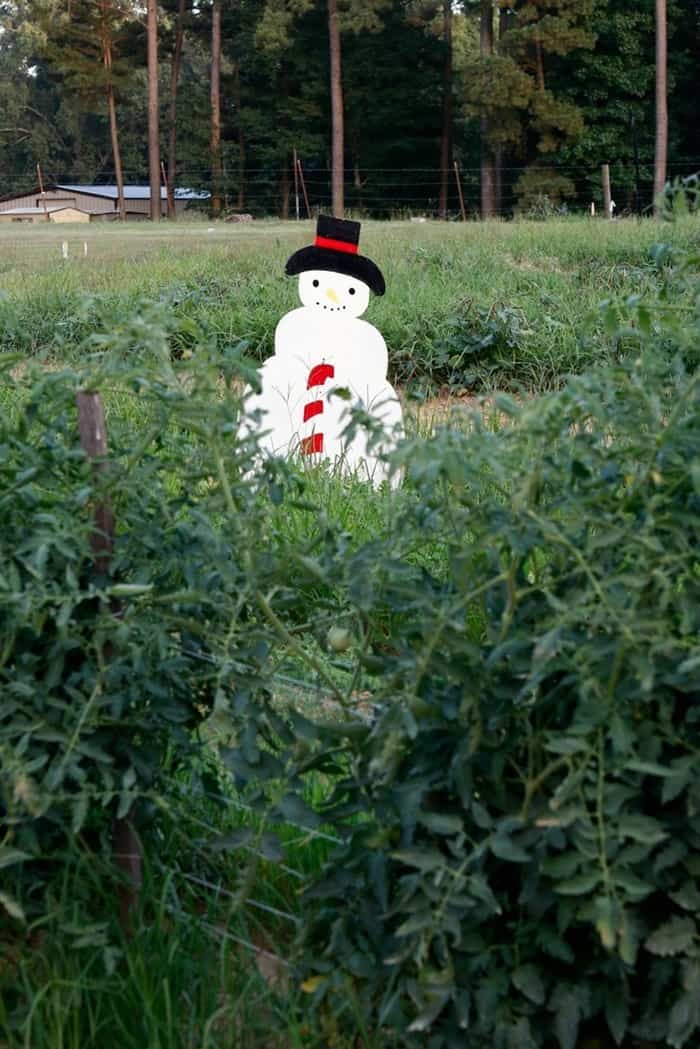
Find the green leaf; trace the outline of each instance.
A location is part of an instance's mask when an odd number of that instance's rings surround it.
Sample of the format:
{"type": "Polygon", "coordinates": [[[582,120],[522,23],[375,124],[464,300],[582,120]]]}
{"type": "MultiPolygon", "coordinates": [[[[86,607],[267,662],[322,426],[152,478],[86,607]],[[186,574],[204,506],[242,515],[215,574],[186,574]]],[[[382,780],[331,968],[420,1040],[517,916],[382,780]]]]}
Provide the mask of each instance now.
{"type": "Polygon", "coordinates": [[[83,826],[87,815],[88,807],[88,796],[85,792],[77,796],[72,809],[71,825],[71,829],[74,834],[79,833],[83,826]]]}
{"type": "Polygon", "coordinates": [[[637,759],[626,762],[626,769],[658,777],[665,778],[674,776],[675,774],[673,769],[663,766],[653,762],[643,761],[637,759]]]}
{"type": "Polygon", "coordinates": [[[490,844],[491,850],[496,857],[514,863],[526,863],[530,862],[531,857],[519,846],[510,838],[503,835],[499,835],[492,838],[490,844]]]}
{"type": "Polygon", "coordinates": [[[581,1012],[578,998],[574,992],[560,988],[552,1003],[556,1010],[554,1023],[555,1033],[559,1043],[560,1049],[576,1049],[581,1012]]]}
{"type": "Polygon", "coordinates": [[[3,845],[0,849],[0,869],[31,859],[29,854],[20,850],[3,845]]]}
{"type": "Polygon", "coordinates": [[[401,863],[427,872],[442,869],[447,866],[447,861],[445,856],[437,849],[429,849],[410,848],[396,851],[391,854],[394,859],[401,863]]]}
{"type": "Polygon", "coordinates": [[[634,902],[638,902],[647,897],[650,893],[654,891],[654,885],[644,881],[632,872],[628,870],[620,869],[616,869],[614,876],[615,885],[624,891],[627,896],[634,902]]]}
{"type": "Polygon", "coordinates": [[[459,816],[443,814],[432,812],[420,811],[417,816],[418,822],[434,833],[441,835],[455,835],[461,833],[464,828],[463,820],[459,816]]]}
{"type": "Polygon", "coordinates": [[[674,1004],[669,1015],[668,1043],[675,1049],[682,1049],[686,1044],[691,1036],[700,1025],[700,1005],[697,996],[685,992],[674,1004]]]}
{"type": "Polygon", "coordinates": [[[424,930],[431,928],[434,922],[434,917],[432,911],[428,910],[421,910],[420,912],[413,915],[401,924],[396,930],[395,936],[402,938],[424,930]]]}
{"type": "Polygon", "coordinates": [[[555,892],[564,895],[574,896],[587,894],[593,891],[599,883],[601,878],[600,870],[592,870],[594,871],[583,872],[576,876],[558,883],[554,887],[555,892]]]}
{"type": "Polygon", "coordinates": [[[151,592],[154,588],[153,584],[115,584],[108,588],[106,592],[109,596],[116,598],[131,598],[145,595],[151,592]]]}
{"type": "Polygon", "coordinates": [[[605,1009],[606,1022],[616,1044],[621,1045],[625,1036],[629,1020],[629,1005],[626,988],[622,984],[609,991],[606,996],[605,1009]]]}
{"type": "Polygon", "coordinates": [[[279,836],[273,832],[264,832],[261,836],[257,843],[258,849],[267,860],[274,863],[280,863],[284,858],[284,851],[279,836]]]}
{"type": "Polygon", "coordinates": [[[11,917],[23,923],[25,922],[25,914],[19,902],[4,892],[0,891],[0,904],[11,917]]]}
{"type": "Polygon", "coordinates": [[[628,837],[645,845],[655,845],[669,836],[656,819],[639,814],[630,814],[624,816],[619,820],[617,828],[618,834],[622,837],[628,837]]]}
{"type": "Polygon", "coordinates": [[[691,918],[676,916],[667,921],[648,937],[645,943],[646,948],[653,954],[665,957],[675,956],[684,952],[692,945],[696,935],[696,928],[695,923],[691,918]]]}
{"type": "Polygon", "coordinates": [[[615,900],[608,896],[604,896],[596,899],[594,903],[595,915],[595,924],[603,945],[608,950],[614,950],[617,940],[617,927],[618,907],[615,900]]]}
{"type": "Polygon", "coordinates": [[[554,879],[571,877],[578,868],[583,860],[582,854],[573,851],[557,855],[548,857],[542,862],[541,867],[544,873],[548,876],[554,879]]]}
{"type": "Polygon", "coordinates": [[[254,840],[255,834],[253,828],[241,828],[219,837],[210,843],[210,847],[216,851],[227,851],[239,849],[248,845],[254,840]]]}
{"type": "Polygon", "coordinates": [[[518,967],[513,973],[511,978],[514,985],[527,999],[537,1005],[543,1005],[546,995],[545,987],[539,971],[532,963],[518,967]]]}
{"type": "Polygon", "coordinates": [[[299,795],[295,793],[289,793],[279,802],[277,806],[280,812],[285,819],[304,828],[315,829],[319,827],[321,823],[321,819],[315,811],[309,807],[299,795]]]}

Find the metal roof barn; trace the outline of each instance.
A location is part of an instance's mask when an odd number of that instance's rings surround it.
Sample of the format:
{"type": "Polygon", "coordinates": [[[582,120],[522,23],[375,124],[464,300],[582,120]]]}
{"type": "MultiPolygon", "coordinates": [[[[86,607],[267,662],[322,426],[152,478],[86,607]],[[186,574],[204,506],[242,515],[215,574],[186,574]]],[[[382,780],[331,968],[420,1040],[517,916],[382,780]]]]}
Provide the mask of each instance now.
{"type": "MultiPolygon", "coordinates": [[[[70,208],[88,213],[92,220],[114,220],[119,218],[118,190],[116,185],[90,185],[59,183],[52,183],[46,187],[43,196],[39,187],[21,194],[11,194],[0,198],[0,214],[21,208],[44,209],[44,204],[50,211],[59,208],[70,208]]],[[[123,187],[128,220],[148,219],[150,212],[150,190],[148,186],[128,185],[123,187]]],[[[176,214],[181,216],[188,206],[207,203],[210,193],[177,187],[174,191],[176,214]]],[[[164,216],[167,211],[167,191],[161,187],[161,211],[164,216]]]]}
{"type": "Polygon", "coordinates": [[[47,204],[46,207],[18,207],[7,209],[0,209],[0,222],[24,222],[37,223],[49,221],[55,223],[81,222],[86,223],[90,222],[91,216],[87,211],[69,206],[47,204]]]}

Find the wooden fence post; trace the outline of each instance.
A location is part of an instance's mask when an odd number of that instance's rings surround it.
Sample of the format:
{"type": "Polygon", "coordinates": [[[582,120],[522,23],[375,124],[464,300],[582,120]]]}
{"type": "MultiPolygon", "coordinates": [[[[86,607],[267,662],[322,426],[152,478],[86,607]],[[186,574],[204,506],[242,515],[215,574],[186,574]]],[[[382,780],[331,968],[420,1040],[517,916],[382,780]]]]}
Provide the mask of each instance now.
{"type": "MultiPolygon", "coordinates": [[[[113,854],[116,867],[125,876],[119,893],[121,926],[127,935],[131,930],[131,917],[138,904],[142,881],[142,861],[140,843],[133,827],[133,808],[123,819],[115,819],[113,829],[113,854]]],[[[80,391],[76,394],[80,443],[97,477],[107,469],[108,444],[104,409],[100,394],[90,391],[80,391]]],[[[91,547],[93,554],[95,575],[104,577],[109,574],[114,541],[114,518],[109,501],[105,498],[96,505],[93,511],[94,529],[91,536],[91,547]]],[[[107,642],[103,653],[106,662],[111,658],[112,646],[107,642]]],[[[111,609],[113,614],[118,615],[121,607],[118,602],[112,602],[111,609]]]]}
{"type": "Polygon", "coordinates": [[[602,180],[604,204],[605,216],[608,219],[612,218],[611,209],[612,198],[610,180],[610,171],[608,163],[607,164],[602,165],[602,180]]]}
{"type": "Polygon", "coordinates": [[[458,163],[455,159],[454,163],[454,167],[459,197],[462,221],[467,222],[467,216],[465,206],[458,163]]]}
{"type": "Polygon", "coordinates": [[[307,214],[309,220],[312,217],[303,169],[301,158],[297,158],[297,162],[298,172],[302,188],[307,214]]]}

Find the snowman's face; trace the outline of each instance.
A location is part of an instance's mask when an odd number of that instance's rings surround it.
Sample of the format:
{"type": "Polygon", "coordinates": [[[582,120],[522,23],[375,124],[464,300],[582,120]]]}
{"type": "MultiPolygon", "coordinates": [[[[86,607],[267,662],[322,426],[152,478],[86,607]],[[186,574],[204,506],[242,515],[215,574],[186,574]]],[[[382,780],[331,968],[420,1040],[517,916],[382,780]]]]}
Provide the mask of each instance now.
{"type": "Polygon", "coordinates": [[[312,270],[299,274],[299,297],[304,306],[314,308],[326,313],[354,317],[361,317],[369,306],[370,288],[358,279],[345,275],[328,271],[312,270]]]}

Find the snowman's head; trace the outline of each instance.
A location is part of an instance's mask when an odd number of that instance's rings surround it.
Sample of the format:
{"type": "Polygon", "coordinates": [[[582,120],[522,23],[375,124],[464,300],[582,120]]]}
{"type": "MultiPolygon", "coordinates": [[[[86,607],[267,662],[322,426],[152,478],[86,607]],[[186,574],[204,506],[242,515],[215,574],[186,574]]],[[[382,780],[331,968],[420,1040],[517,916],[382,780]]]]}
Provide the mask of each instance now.
{"type": "Polygon", "coordinates": [[[358,278],[335,272],[322,270],[308,270],[299,275],[299,297],[304,306],[316,309],[329,315],[352,317],[361,317],[369,305],[370,287],[358,278]]]}

